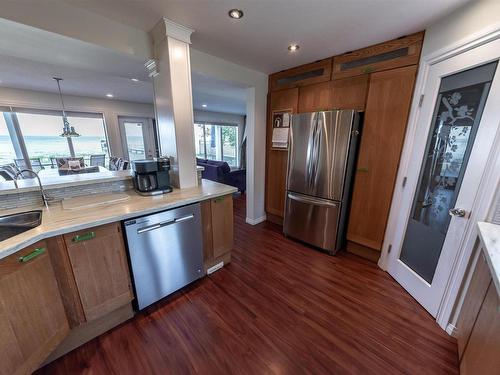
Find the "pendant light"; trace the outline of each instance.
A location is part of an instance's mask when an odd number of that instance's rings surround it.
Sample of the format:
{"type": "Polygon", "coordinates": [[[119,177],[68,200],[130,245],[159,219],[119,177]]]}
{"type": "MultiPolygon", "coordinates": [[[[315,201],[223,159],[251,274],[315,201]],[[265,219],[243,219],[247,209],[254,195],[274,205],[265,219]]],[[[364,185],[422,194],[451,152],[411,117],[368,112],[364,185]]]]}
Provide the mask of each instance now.
{"type": "Polygon", "coordinates": [[[61,135],[59,136],[67,138],[74,137],[78,137],[81,135],[80,134],[76,132],[73,126],[70,126],[69,122],[66,115],[63,98],[61,90],[60,83],[63,79],[61,78],[53,77],[53,78],[57,83],[59,93],[61,101],[63,117],[63,131],[61,135]]]}

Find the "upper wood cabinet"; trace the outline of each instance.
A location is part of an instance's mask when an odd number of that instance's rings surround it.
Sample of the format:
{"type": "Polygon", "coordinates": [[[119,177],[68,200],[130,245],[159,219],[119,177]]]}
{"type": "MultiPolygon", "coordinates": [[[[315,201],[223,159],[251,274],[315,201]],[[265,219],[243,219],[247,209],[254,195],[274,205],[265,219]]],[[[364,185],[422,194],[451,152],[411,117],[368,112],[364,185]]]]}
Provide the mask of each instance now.
{"type": "Polygon", "coordinates": [[[362,111],[365,109],[366,99],[368,89],[369,75],[365,74],[359,76],[334,80],[331,83],[331,90],[330,99],[331,101],[330,108],[337,109],[354,109],[362,111]]]}
{"type": "Polygon", "coordinates": [[[64,338],[69,331],[68,323],[49,255],[49,250],[45,242],[39,242],[0,261],[0,374],[27,374],[33,372],[64,338]]]}
{"type": "Polygon", "coordinates": [[[87,321],[94,320],[127,304],[133,299],[125,247],[120,222],[97,227],[64,235],[64,238],[85,317],[87,321]]]}
{"type": "Polygon", "coordinates": [[[272,91],[307,85],[316,83],[329,81],[331,77],[332,67],[332,59],[330,58],[300,66],[273,74],[269,76],[269,90],[272,91]]]}
{"type": "Polygon", "coordinates": [[[333,67],[332,78],[336,79],[348,77],[401,67],[405,66],[418,64],[420,56],[421,47],[423,42],[424,32],[421,32],[389,41],[334,57],[333,62],[333,67]]]}
{"type": "Polygon", "coordinates": [[[330,81],[304,86],[299,88],[298,113],[302,113],[318,111],[331,109],[331,94],[332,90],[331,83],[330,81]]]}
{"type": "Polygon", "coordinates": [[[289,110],[297,114],[299,92],[298,88],[289,89],[271,92],[268,97],[267,143],[266,172],[266,212],[279,218],[283,218],[284,213],[285,193],[285,189],[287,162],[287,150],[278,150],[272,149],[272,111],[289,110]]]}
{"type": "Polygon", "coordinates": [[[234,228],[233,209],[233,200],[231,195],[228,195],[201,202],[204,260],[205,270],[222,261],[226,263],[230,261],[231,252],[234,244],[233,232],[234,228]]]}
{"type": "Polygon", "coordinates": [[[311,112],[338,109],[348,109],[365,110],[365,105],[369,79],[369,75],[363,75],[314,84],[300,87],[299,89],[298,110],[299,113],[311,112]]]}
{"type": "Polygon", "coordinates": [[[356,172],[347,233],[347,239],[354,242],[379,251],[382,245],[401,153],[413,91],[417,68],[416,66],[411,66],[375,73],[371,75],[356,172]]]}

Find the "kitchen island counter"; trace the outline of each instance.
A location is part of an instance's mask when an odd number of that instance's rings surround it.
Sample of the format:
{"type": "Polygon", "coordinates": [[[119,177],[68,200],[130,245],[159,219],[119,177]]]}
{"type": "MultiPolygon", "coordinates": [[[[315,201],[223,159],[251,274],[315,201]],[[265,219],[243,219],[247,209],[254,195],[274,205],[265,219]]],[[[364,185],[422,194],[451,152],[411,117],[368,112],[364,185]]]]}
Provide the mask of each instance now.
{"type": "Polygon", "coordinates": [[[61,203],[53,204],[49,208],[31,207],[25,207],[13,210],[1,210],[0,214],[4,215],[38,209],[42,209],[42,223],[37,227],[0,242],[0,260],[38,241],[51,237],[97,226],[166,210],[234,193],[238,190],[233,187],[203,179],[201,185],[191,188],[175,189],[170,193],[165,195],[144,197],[132,190],[119,194],[127,194],[129,198],[123,201],[95,206],[95,201],[99,201],[101,194],[87,196],[88,206],[76,210],[64,209],[61,203]]]}

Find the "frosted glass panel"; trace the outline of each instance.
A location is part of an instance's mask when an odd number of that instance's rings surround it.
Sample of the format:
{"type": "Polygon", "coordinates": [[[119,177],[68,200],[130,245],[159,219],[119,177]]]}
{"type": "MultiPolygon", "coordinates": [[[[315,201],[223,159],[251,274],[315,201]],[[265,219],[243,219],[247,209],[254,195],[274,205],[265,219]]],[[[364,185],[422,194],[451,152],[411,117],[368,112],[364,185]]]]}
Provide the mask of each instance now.
{"type": "Polygon", "coordinates": [[[400,259],[429,283],[432,282],[451,218],[448,213],[455,205],[469,157],[480,122],[482,113],[497,64],[495,62],[443,78],[436,101],[434,114],[420,173],[418,186],[414,198],[411,214],[406,231],[400,259]]]}

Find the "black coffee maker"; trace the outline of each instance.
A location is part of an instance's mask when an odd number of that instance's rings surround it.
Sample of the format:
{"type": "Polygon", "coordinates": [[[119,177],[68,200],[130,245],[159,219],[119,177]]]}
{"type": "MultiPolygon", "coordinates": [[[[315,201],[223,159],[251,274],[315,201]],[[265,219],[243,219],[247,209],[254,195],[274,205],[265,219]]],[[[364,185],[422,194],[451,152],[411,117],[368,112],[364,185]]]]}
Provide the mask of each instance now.
{"type": "Polygon", "coordinates": [[[155,159],[148,159],[132,161],[131,163],[134,174],[134,178],[133,178],[135,190],[141,195],[153,195],[164,194],[172,191],[169,174],[170,168],[170,160],[167,158],[159,158],[155,159]]]}

